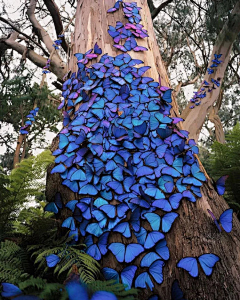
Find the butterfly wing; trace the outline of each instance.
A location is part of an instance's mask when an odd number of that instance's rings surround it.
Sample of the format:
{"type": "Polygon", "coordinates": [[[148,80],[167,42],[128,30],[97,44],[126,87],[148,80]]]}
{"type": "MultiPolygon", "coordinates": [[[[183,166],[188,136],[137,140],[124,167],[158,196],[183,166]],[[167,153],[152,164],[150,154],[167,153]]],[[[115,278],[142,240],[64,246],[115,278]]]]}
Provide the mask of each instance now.
{"type": "Polygon", "coordinates": [[[160,257],[164,260],[168,260],[170,256],[169,251],[169,247],[168,249],[166,239],[162,239],[164,240],[160,240],[157,244],[155,248],[156,251],[160,257]]]}
{"type": "Polygon", "coordinates": [[[136,289],[137,287],[141,288],[145,288],[149,287],[151,291],[154,286],[152,282],[150,277],[147,272],[145,272],[141,273],[136,279],[135,281],[135,285],[136,289]]]}
{"type": "Polygon", "coordinates": [[[123,269],[121,273],[121,279],[123,284],[127,286],[126,289],[127,290],[131,288],[132,286],[132,282],[135,275],[135,273],[137,269],[138,268],[134,265],[130,265],[132,266],[129,266],[123,269]]]}
{"type": "Polygon", "coordinates": [[[125,262],[128,263],[132,262],[136,257],[144,251],[144,249],[142,245],[136,244],[135,243],[127,245],[126,249],[125,258],[125,262]]]}
{"type": "Polygon", "coordinates": [[[183,297],[183,293],[179,285],[179,283],[177,279],[175,280],[174,280],[172,285],[171,292],[171,300],[185,300],[184,295],[183,297]]]}
{"type": "Polygon", "coordinates": [[[227,175],[225,175],[221,177],[216,181],[216,188],[219,195],[223,195],[225,192],[225,183],[228,177],[230,176],[227,175]]]}
{"type": "Polygon", "coordinates": [[[193,257],[185,257],[178,262],[177,267],[185,269],[192,277],[197,277],[198,275],[198,270],[197,259],[193,257]]]}
{"type": "Polygon", "coordinates": [[[165,265],[163,261],[159,260],[158,260],[153,263],[152,264],[149,269],[150,274],[151,274],[157,283],[160,284],[163,282],[163,278],[162,269],[164,265],[165,265]]]}
{"type": "Polygon", "coordinates": [[[7,298],[10,297],[16,296],[22,294],[22,291],[16,286],[10,283],[2,283],[3,290],[1,294],[2,296],[7,298]]]}
{"type": "Polygon", "coordinates": [[[160,223],[161,219],[159,215],[155,213],[147,213],[145,214],[144,215],[144,216],[148,221],[152,229],[153,230],[154,230],[158,231],[160,227],[160,223]]]}
{"type": "Polygon", "coordinates": [[[157,260],[161,259],[160,258],[155,252],[150,252],[148,253],[142,258],[141,263],[141,267],[150,267],[151,264],[157,260]]]}
{"type": "Polygon", "coordinates": [[[144,246],[145,249],[149,249],[155,246],[158,241],[164,238],[164,235],[162,233],[155,231],[151,231],[153,232],[149,232],[145,241],[144,246]]]}
{"type": "Polygon", "coordinates": [[[207,210],[208,212],[212,218],[220,233],[222,231],[220,226],[219,225],[217,220],[215,216],[212,212],[212,210],[211,212],[208,208],[207,210]]]}
{"type": "Polygon", "coordinates": [[[179,215],[176,213],[173,212],[165,214],[162,218],[162,230],[164,233],[169,232],[174,221],[179,215]]]}
{"type": "Polygon", "coordinates": [[[56,266],[56,264],[60,261],[60,257],[58,255],[52,254],[50,255],[49,255],[45,257],[47,264],[47,266],[51,268],[52,267],[56,266]]]}
{"type": "MultiPolygon", "coordinates": [[[[109,292],[103,291],[98,291],[94,293],[91,299],[92,300],[107,300],[105,299],[112,300],[117,300],[117,297],[113,294],[109,292]]],[[[83,299],[81,294],[81,298],[83,300],[85,300],[85,298],[84,297],[83,299]]],[[[86,300],[89,299],[87,298],[86,298],[86,300]]],[[[76,297],[75,299],[77,299],[76,297]]]]}
{"type": "Polygon", "coordinates": [[[105,279],[108,280],[115,280],[118,284],[119,282],[119,275],[117,271],[111,268],[108,268],[106,267],[102,269],[103,274],[105,279]]]}
{"type": "Polygon", "coordinates": [[[226,232],[231,232],[232,228],[232,223],[233,219],[232,221],[233,215],[233,209],[228,209],[224,211],[221,215],[219,219],[219,221],[223,228],[226,232]]]}
{"type": "Polygon", "coordinates": [[[217,255],[213,254],[209,253],[211,254],[204,254],[200,256],[199,257],[198,259],[200,264],[203,269],[204,273],[208,276],[210,276],[212,273],[214,265],[218,262],[220,258],[217,255]]]}
{"type": "Polygon", "coordinates": [[[66,289],[68,294],[69,300],[75,300],[79,298],[79,295],[81,295],[81,300],[88,300],[88,296],[87,289],[82,285],[79,282],[75,281],[71,281],[66,284],[66,289]]]}
{"type": "Polygon", "coordinates": [[[118,262],[122,262],[124,261],[125,253],[125,245],[121,243],[113,243],[109,245],[108,249],[111,251],[118,261],[118,262]]]}

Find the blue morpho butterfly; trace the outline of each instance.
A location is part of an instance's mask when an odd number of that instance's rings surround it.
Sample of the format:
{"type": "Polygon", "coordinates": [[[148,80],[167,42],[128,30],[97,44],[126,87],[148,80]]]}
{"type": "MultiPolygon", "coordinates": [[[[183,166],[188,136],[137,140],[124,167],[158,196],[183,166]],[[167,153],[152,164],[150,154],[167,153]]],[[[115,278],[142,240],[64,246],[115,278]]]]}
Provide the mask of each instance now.
{"type": "Polygon", "coordinates": [[[155,200],[152,204],[153,207],[157,207],[163,210],[164,211],[169,212],[173,210],[171,209],[176,209],[178,208],[183,197],[182,193],[174,193],[176,194],[172,194],[168,199],[168,200],[163,198],[161,199],[155,200]]]}
{"type": "Polygon", "coordinates": [[[54,254],[51,254],[45,257],[47,264],[47,266],[51,268],[51,267],[55,267],[58,263],[60,261],[60,257],[59,256],[54,254]]]}
{"type": "Polygon", "coordinates": [[[197,163],[194,163],[191,167],[191,172],[193,176],[194,177],[199,180],[204,181],[206,180],[206,177],[205,176],[198,166],[197,163]]]}
{"type": "Polygon", "coordinates": [[[57,192],[54,197],[54,202],[50,202],[44,207],[44,211],[47,211],[55,213],[55,214],[58,213],[59,208],[60,209],[62,209],[63,205],[61,195],[59,192],[57,192]]]}
{"type": "Polygon", "coordinates": [[[199,262],[205,274],[205,275],[210,276],[212,273],[214,265],[221,259],[216,255],[211,253],[207,253],[209,254],[204,254],[196,258],[194,257],[186,257],[182,259],[178,262],[177,267],[185,269],[192,277],[197,277],[198,275],[198,262],[199,262]]]}
{"type": "Polygon", "coordinates": [[[135,287],[144,288],[145,288],[149,287],[151,291],[154,286],[150,277],[149,274],[151,274],[154,280],[159,284],[160,284],[163,282],[163,278],[162,269],[164,265],[165,265],[163,261],[159,260],[154,261],[149,267],[148,272],[144,272],[142,273],[136,278],[135,283],[135,287]]]}
{"type": "MultiPolygon", "coordinates": [[[[121,271],[120,277],[122,282],[126,287],[125,289],[128,290],[132,287],[132,282],[136,272],[137,268],[135,265],[131,265],[129,266],[128,266],[121,271]]],[[[115,280],[118,284],[119,282],[119,275],[117,271],[111,268],[107,268],[107,267],[102,269],[103,274],[106,280],[115,280]]]]}
{"type": "Polygon", "coordinates": [[[73,217],[69,217],[63,221],[62,226],[63,227],[69,228],[71,230],[75,230],[76,228],[75,224],[74,219],[73,217]]]}
{"type": "Polygon", "coordinates": [[[94,245],[92,235],[87,236],[85,239],[84,243],[86,244],[87,248],[86,253],[88,254],[96,260],[100,260],[102,255],[104,255],[108,252],[107,247],[109,232],[105,232],[99,237],[98,242],[99,243],[95,244],[94,245]]]}
{"type": "Polygon", "coordinates": [[[232,228],[233,209],[228,209],[224,211],[221,215],[218,220],[216,218],[214,214],[208,209],[207,210],[208,212],[212,218],[217,227],[220,233],[222,231],[221,228],[221,227],[227,232],[231,232],[232,228]]]}
{"type": "Polygon", "coordinates": [[[150,225],[153,231],[154,230],[159,231],[161,227],[162,233],[163,231],[164,233],[169,232],[175,219],[179,216],[177,213],[171,212],[172,213],[168,213],[161,217],[158,214],[154,213],[145,213],[144,216],[146,218],[150,225]],[[161,223],[161,226],[160,225],[161,223]]]}
{"type": "Polygon", "coordinates": [[[175,279],[172,284],[171,291],[171,300],[187,300],[184,297],[183,293],[179,285],[179,283],[177,279],[175,279]]]}
{"type": "Polygon", "coordinates": [[[1,292],[2,297],[10,298],[10,296],[12,300],[14,296],[14,299],[21,300],[40,300],[40,298],[36,296],[27,295],[23,295],[23,292],[16,286],[10,283],[4,283],[3,281],[2,285],[3,289],[2,294],[1,292]]]}
{"type": "Polygon", "coordinates": [[[214,184],[215,189],[216,187],[217,192],[219,195],[223,195],[225,192],[225,183],[228,177],[230,176],[227,175],[225,175],[221,177],[215,182],[213,182],[214,184]]]}
{"type": "Polygon", "coordinates": [[[109,245],[108,248],[113,254],[116,258],[118,262],[124,262],[129,263],[133,261],[137,256],[143,252],[144,252],[144,250],[143,246],[134,243],[132,244],[125,245],[121,243],[113,243],[109,245]]]}
{"type": "Polygon", "coordinates": [[[93,294],[91,298],[89,298],[87,288],[86,290],[86,286],[77,281],[69,281],[66,285],[66,289],[68,294],[69,300],[75,300],[79,299],[80,296],[81,300],[107,300],[105,299],[112,300],[117,300],[117,297],[113,294],[109,292],[103,291],[97,291],[93,294]]]}

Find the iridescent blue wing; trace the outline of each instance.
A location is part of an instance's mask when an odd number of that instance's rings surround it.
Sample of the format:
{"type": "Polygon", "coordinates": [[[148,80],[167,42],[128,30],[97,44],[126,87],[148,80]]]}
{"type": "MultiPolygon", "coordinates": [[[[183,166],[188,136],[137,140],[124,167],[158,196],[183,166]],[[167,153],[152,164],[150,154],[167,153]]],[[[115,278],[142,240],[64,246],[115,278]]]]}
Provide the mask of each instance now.
{"type": "Polygon", "coordinates": [[[169,201],[173,209],[177,209],[179,206],[180,202],[182,198],[182,194],[180,193],[176,193],[174,194],[169,197],[169,201]]]}
{"type": "Polygon", "coordinates": [[[158,214],[154,213],[145,213],[144,216],[148,221],[152,229],[153,230],[154,230],[158,231],[160,227],[160,224],[161,218],[158,214]]]}
{"type": "Polygon", "coordinates": [[[91,223],[93,224],[89,224],[86,228],[86,231],[91,234],[92,234],[97,237],[98,237],[103,234],[103,230],[101,228],[98,223],[91,223]]]}
{"type": "Polygon", "coordinates": [[[198,275],[198,268],[197,259],[193,257],[185,257],[178,262],[177,267],[185,269],[192,277],[197,277],[198,275]]]}
{"type": "Polygon", "coordinates": [[[219,221],[223,228],[226,232],[231,232],[232,228],[233,214],[233,209],[228,209],[224,211],[221,215],[219,219],[219,221]]]}
{"type": "Polygon", "coordinates": [[[53,202],[48,203],[44,208],[44,211],[52,212],[56,214],[58,213],[58,209],[55,203],[53,202]]]}
{"type": "Polygon", "coordinates": [[[130,263],[131,262],[144,251],[144,250],[143,246],[142,246],[138,244],[132,243],[134,244],[130,244],[126,246],[125,261],[126,263],[130,263]]]}
{"type": "Polygon", "coordinates": [[[153,277],[155,281],[159,284],[161,284],[163,282],[163,278],[162,269],[165,264],[162,260],[156,260],[156,261],[152,263],[153,264],[149,267],[149,271],[150,273],[153,277]]]}
{"type": "Polygon", "coordinates": [[[59,261],[60,261],[60,257],[58,255],[52,254],[50,255],[49,255],[45,257],[47,264],[48,267],[52,267],[56,266],[59,261]]]}
{"type": "Polygon", "coordinates": [[[173,212],[165,214],[162,218],[162,224],[161,226],[162,230],[164,233],[169,232],[170,228],[171,230],[172,225],[175,220],[179,215],[176,213],[173,212]]]}
{"type": "Polygon", "coordinates": [[[166,239],[163,239],[159,241],[155,247],[155,250],[158,254],[163,260],[168,260],[170,256],[169,253],[169,247],[168,249],[166,239]]]}
{"type": "Polygon", "coordinates": [[[131,237],[130,227],[129,226],[128,222],[122,222],[124,223],[120,223],[115,227],[114,227],[113,231],[116,231],[122,233],[124,237],[125,236],[127,238],[131,237]]]}
{"type": "Polygon", "coordinates": [[[88,300],[88,293],[86,287],[79,283],[80,282],[75,281],[71,281],[66,284],[66,289],[68,294],[69,300],[75,300],[79,298],[79,295],[81,295],[81,300],[88,300]]]}
{"type": "MultiPolygon", "coordinates": [[[[91,298],[91,300],[107,300],[105,299],[112,300],[117,300],[117,297],[113,294],[109,292],[103,291],[99,291],[95,292],[91,298]]],[[[81,300],[84,300],[86,299],[82,299],[82,295],[81,298],[81,300]]],[[[77,299],[76,297],[75,299],[77,299]]]]}
{"type": "Polygon", "coordinates": [[[2,284],[3,290],[1,294],[2,296],[7,298],[16,296],[22,294],[22,291],[16,286],[10,283],[5,283],[3,282],[2,284]]]}
{"type": "Polygon", "coordinates": [[[99,239],[98,243],[98,247],[102,255],[105,255],[106,254],[108,250],[107,251],[108,240],[109,232],[106,232],[102,234],[99,239]]]}
{"type": "Polygon", "coordinates": [[[113,243],[109,245],[108,248],[111,251],[118,261],[119,262],[123,262],[125,257],[125,245],[121,243],[113,243]]]}
{"type": "Polygon", "coordinates": [[[95,244],[91,245],[91,246],[87,248],[86,253],[92,257],[96,260],[100,260],[101,258],[101,254],[99,249],[98,248],[96,244],[95,244]]]}
{"type": "Polygon", "coordinates": [[[220,225],[219,227],[218,221],[215,216],[212,212],[212,210],[211,212],[208,208],[207,210],[208,212],[212,218],[220,233],[222,231],[220,225]]]}
{"type": "Polygon", "coordinates": [[[63,227],[69,228],[70,230],[74,230],[76,229],[74,219],[73,217],[69,217],[63,221],[62,226],[63,227]]]}
{"type": "Polygon", "coordinates": [[[149,232],[145,241],[144,246],[145,249],[149,249],[155,246],[158,241],[164,238],[164,235],[162,233],[155,231],[151,231],[153,232],[149,232]]]}
{"type": "Polygon", "coordinates": [[[119,275],[117,271],[111,268],[106,267],[102,269],[103,274],[105,279],[108,280],[115,280],[118,284],[119,282],[119,275]]]}
{"type": "Polygon", "coordinates": [[[183,293],[179,285],[179,283],[177,279],[176,278],[173,282],[171,290],[171,300],[186,300],[183,295],[183,293]]]}
{"type": "Polygon", "coordinates": [[[214,265],[221,259],[217,256],[217,255],[209,253],[210,254],[204,254],[198,257],[199,262],[201,266],[203,269],[204,273],[208,276],[210,276],[212,273],[214,265]]]}
{"type": "Polygon", "coordinates": [[[223,195],[225,192],[225,183],[228,177],[230,176],[227,175],[225,175],[221,177],[216,181],[215,185],[217,190],[217,191],[219,195],[223,195]]]}
{"type": "Polygon", "coordinates": [[[157,260],[162,259],[154,252],[150,252],[148,253],[142,258],[141,263],[141,267],[150,267],[151,264],[157,260]]]}
{"type": "Polygon", "coordinates": [[[144,272],[142,273],[136,278],[135,283],[135,287],[138,288],[136,287],[142,288],[146,288],[150,287],[151,292],[154,286],[148,273],[146,272],[144,272]]]}
{"type": "Polygon", "coordinates": [[[131,288],[132,286],[132,282],[135,275],[135,273],[137,269],[138,268],[134,265],[130,265],[132,266],[129,266],[123,269],[121,273],[121,279],[123,284],[127,286],[126,289],[127,290],[131,288]]]}

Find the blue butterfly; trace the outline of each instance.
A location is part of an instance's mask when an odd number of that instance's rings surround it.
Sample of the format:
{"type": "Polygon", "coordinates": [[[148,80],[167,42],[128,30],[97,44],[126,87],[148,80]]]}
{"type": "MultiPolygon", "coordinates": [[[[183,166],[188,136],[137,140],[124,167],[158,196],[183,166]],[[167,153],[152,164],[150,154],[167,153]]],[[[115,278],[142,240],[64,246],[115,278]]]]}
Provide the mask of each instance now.
{"type": "MultiPolygon", "coordinates": [[[[152,263],[148,270],[149,272],[157,283],[160,284],[163,282],[163,278],[162,269],[164,265],[165,265],[163,261],[159,260],[156,260],[156,261],[152,263]]],[[[148,272],[143,272],[145,273],[142,273],[136,278],[135,283],[135,287],[145,288],[149,287],[151,291],[154,286],[148,272]]]]}
{"type": "Polygon", "coordinates": [[[186,300],[183,295],[183,293],[179,285],[179,283],[177,279],[176,278],[173,282],[171,290],[171,299],[174,300],[186,300]]]}
{"type": "Polygon", "coordinates": [[[3,282],[2,284],[3,290],[1,294],[4,297],[9,298],[7,297],[12,297],[17,296],[22,294],[22,291],[16,286],[10,283],[5,283],[3,282]]]}
{"type": "MultiPolygon", "coordinates": [[[[129,266],[128,266],[122,270],[120,275],[122,283],[126,286],[126,290],[130,289],[132,286],[132,282],[136,272],[137,268],[135,265],[131,265],[129,266]]],[[[117,271],[113,269],[109,268],[103,268],[103,274],[106,280],[115,280],[118,284],[119,282],[119,275],[117,271]]]]}
{"type": "Polygon", "coordinates": [[[148,221],[153,231],[154,230],[159,231],[160,229],[160,223],[161,225],[161,229],[164,233],[169,232],[174,221],[178,216],[178,214],[173,212],[172,213],[168,213],[161,217],[158,214],[154,213],[145,213],[144,216],[148,221]]]}
{"type": "Polygon", "coordinates": [[[48,267],[55,267],[58,263],[60,261],[60,257],[58,255],[52,254],[50,255],[49,255],[45,257],[48,267]]]}
{"type": "Polygon", "coordinates": [[[106,254],[108,250],[107,249],[107,244],[109,233],[110,232],[105,232],[100,236],[97,244],[94,244],[93,241],[92,237],[90,234],[85,240],[85,244],[86,244],[88,248],[87,247],[86,253],[93,257],[94,259],[99,260],[101,259],[101,256],[106,254]]]}
{"type": "Polygon", "coordinates": [[[178,262],[177,267],[185,269],[192,277],[197,277],[198,275],[198,262],[199,262],[204,272],[207,276],[210,276],[212,273],[214,265],[221,259],[217,256],[217,255],[209,253],[210,254],[204,254],[198,257],[199,258],[190,257],[186,257],[182,259],[178,262]]]}
{"type": "Polygon", "coordinates": [[[215,182],[214,181],[214,185],[216,189],[218,194],[221,195],[223,195],[225,192],[225,183],[228,177],[230,176],[227,175],[225,175],[221,177],[215,182]]]}
{"type": "Polygon", "coordinates": [[[207,210],[208,212],[214,221],[220,233],[222,231],[220,225],[221,225],[224,230],[229,233],[230,231],[231,233],[232,227],[233,209],[228,209],[223,212],[220,217],[219,220],[217,220],[213,213],[208,209],[207,210]]]}
{"type": "Polygon", "coordinates": [[[175,193],[170,196],[168,200],[167,199],[163,199],[155,200],[152,204],[152,206],[157,207],[163,210],[164,211],[169,212],[173,210],[171,209],[177,209],[179,207],[180,203],[181,199],[182,201],[183,195],[180,193],[175,193]]]}
{"type": "Polygon", "coordinates": [[[111,251],[118,261],[119,262],[124,262],[129,263],[131,262],[144,251],[144,247],[138,244],[131,244],[127,245],[127,246],[121,243],[113,243],[108,246],[108,249],[111,251]]]}

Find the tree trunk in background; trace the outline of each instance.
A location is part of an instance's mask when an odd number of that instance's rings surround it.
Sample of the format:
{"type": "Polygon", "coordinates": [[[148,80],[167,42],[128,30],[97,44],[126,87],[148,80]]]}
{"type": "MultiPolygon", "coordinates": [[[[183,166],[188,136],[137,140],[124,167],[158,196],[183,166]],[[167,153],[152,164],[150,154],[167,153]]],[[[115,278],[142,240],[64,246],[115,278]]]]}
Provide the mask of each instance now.
{"type": "MultiPolygon", "coordinates": [[[[217,229],[207,213],[207,209],[210,209],[218,218],[228,206],[222,197],[218,196],[213,187],[212,183],[208,181],[202,188],[202,196],[195,204],[185,200],[177,211],[180,216],[174,223],[170,234],[166,236],[167,242],[170,252],[170,260],[166,262],[163,270],[164,280],[163,284],[154,289],[154,293],[159,294],[160,299],[171,300],[171,286],[174,279],[178,278],[186,299],[233,300],[237,300],[240,296],[240,223],[234,215],[233,225],[233,229],[231,233],[218,233],[217,229]],[[217,263],[210,278],[206,277],[200,269],[199,279],[194,279],[185,271],[176,267],[177,262],[182,258],[188,256],[198,256],[204,253],[214,253],[220,257],[221,261],[217,263]]],[[[79,0],[77,7],[75,30],[69,70],[76,71],[76,59],[73,54],[79,52],[84,53],[88,50],[93,47],[96,42],[102,49],[104,53],[114,56],[123,52],[117,51],[113,46],[113,41],[107,32],[109,24],[115,26],[116,21],[126,22],[123,17],[121,10],[112,14],[108,14],[105,12],[115,4],[115,0],[79,0]]],[[[163,63],[160,55],[158,46],[155,37],[150,12],[147,4],[147,0],[137,0],[137,5],[143,8],[140,12],[143,20],[142,23],[144,28],[148,30],[149,38],[140,41],[138,40],[139,45],[147,47],[150,50],[139,53],[133,52],[129,54],[134,58],[142,59],[145,66],[151,66],[146,75],[153,77],[155,81],[158,81],[158,73],[161,75],[162,85],[169,85],[169,80],[163,63]]],[[[58,174],[50,175],[49,169],[47,180],[47,188],[46,193],[47,199],[49,202],[57,191],[61,192],[65,202],[75,199],[80,199],[79,195],[72,192],[67,188],[61,185],[61,180],[58,174]]],[[[110,251],[101,262],[103,267],[115,267],[118,272],[120,266],[110,251]]],[[[142,290],[139,299],[146,300],[151,293],[150,290],[142,290]]],[[[110,242],[122,242],[117,234],[110,237],[110,242]]],[[[58,138],[53,140],[52,151],[58,148],[58,138]]],[[[133,263],[138,264],[140,259],[135,262],[133,263]]],[[[174,107],[177,112],[177,105],[174,107]]],[[[172,113],[172,115],[177,115],[177,113],[172,113]]]]}

